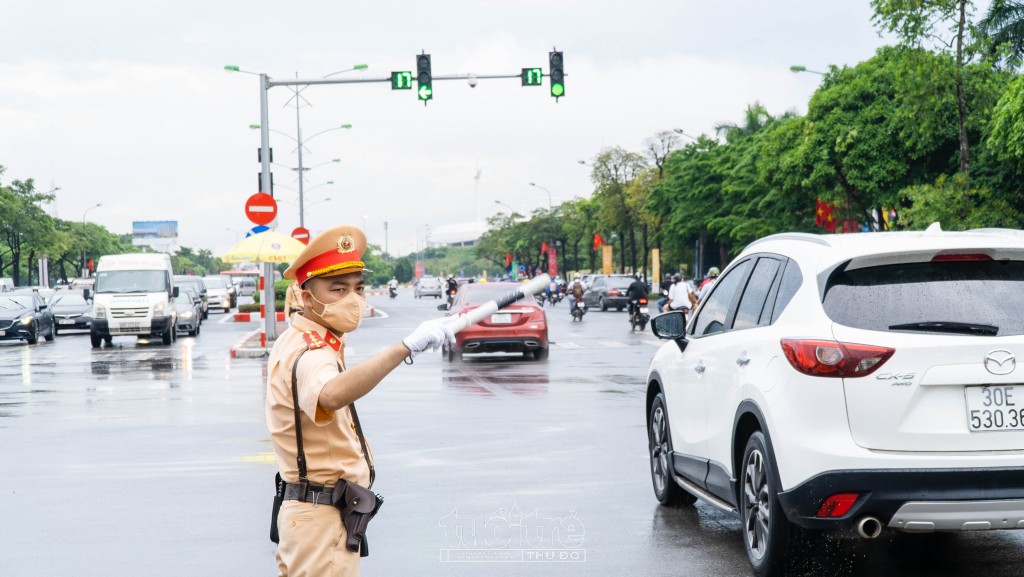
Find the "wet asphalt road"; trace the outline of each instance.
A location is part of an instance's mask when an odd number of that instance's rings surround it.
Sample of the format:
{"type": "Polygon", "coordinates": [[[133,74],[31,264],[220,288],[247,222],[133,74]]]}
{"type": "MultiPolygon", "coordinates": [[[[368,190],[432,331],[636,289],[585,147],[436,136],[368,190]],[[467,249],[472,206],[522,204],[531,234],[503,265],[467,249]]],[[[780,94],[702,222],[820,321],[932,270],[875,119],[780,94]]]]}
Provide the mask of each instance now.
{"type": "MultiPolygon", "coordinates": [[[[706,505],[680,509],[659,508],[650,487],[643,408],[643,377],[657,342],[650,333],[630,334],[624,313],[589,313],[582,325],[572,325],[564,303],[549,310],[551,353],[548,362],[489,357],[451,366],[432,353],[400,367],[360,404],[361,419],[377,459],[377,489],[386,500],[370,531],[371,556],[363,561],[364,575],[529,575],[750,576],[737,520],[706,505]]],[[[34,346],[0,341],[0,443],[5,461],[0,471],[0,575],[10,577],[64,575],[275,575],[274,548],[267,538],[274,469],[263,418],[265,361],[229,358],[229,348],[256,325],[225,323],[214,313],[197,339],[181,338],[170,347],[117,337],[114,349],[91,350],[86,335],[61,334],[55,342],[34,346]]],[[[959,535],[908,535],[889,533],[870,543],[852,538],[817,538],[792,560],[791,576],[1016,576],[1024,573],[1024,540],[1018,532],[959,535]]],[[[406,289],[397,300],[370,297],[390,317],[367,320],[349,342],[347,360],[354,363],[401,339],[421,321],[438,316],[435,299],[414,300],[406,289]]]]}

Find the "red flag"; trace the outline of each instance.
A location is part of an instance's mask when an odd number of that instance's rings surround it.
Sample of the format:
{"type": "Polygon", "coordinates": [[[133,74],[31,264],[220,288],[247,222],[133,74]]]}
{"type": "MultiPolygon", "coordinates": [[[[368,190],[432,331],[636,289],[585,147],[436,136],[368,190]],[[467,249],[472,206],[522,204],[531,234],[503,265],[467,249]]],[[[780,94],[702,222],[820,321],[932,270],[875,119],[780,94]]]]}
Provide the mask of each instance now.
{"type": "Polygon", "coordinates": [[[593,246],[592,250],[596,250],[605,244],[605,242],[601,236],[597,233],[595,233],[593,239],[593,246]]]}
{"type": "Polygon", "coordinates": [[[542,242],[541,247],[541,254],[544,254],[548,252],[549,247],[547,243],[546,242],[542,242]]]}
{"type": "Polygon", "coordinates": [[[506,253],[505,258],[505,264],[506,268],[510,266],[513,260],[513,258],[511,254],[510,253],[506,253]]]}
{"type": "Polygon", "coordinates": [[[828,205],[819,199],[817,199],[815,205],[816,203],[815,216],[815,222],[816,226],[822,226],[826,218],[825,213],[825,207],[828,205]]]}
{"type": "Polygon", "coordinates": [[[832,211],[833,208],[830,204],[824,224],[826,232],[830,233],[834,233],[836,231],[838,220],[835,216],[832,211]]]}

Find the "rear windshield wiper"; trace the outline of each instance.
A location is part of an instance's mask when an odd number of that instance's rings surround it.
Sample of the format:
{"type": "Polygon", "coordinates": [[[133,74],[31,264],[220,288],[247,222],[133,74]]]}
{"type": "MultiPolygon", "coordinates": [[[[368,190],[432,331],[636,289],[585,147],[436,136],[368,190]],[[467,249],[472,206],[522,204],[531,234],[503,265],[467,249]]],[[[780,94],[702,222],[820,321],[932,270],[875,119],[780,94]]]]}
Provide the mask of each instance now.
{"type": "Polygon", "coordinates": [[[967,323],[948,321],[933,321],[931,322],[921,322],[892,325],[888,326],[890,330],[911,330],[933,332],[991,336],[998,335],[999,327],[990,325],[974,323],[967,323]]]}

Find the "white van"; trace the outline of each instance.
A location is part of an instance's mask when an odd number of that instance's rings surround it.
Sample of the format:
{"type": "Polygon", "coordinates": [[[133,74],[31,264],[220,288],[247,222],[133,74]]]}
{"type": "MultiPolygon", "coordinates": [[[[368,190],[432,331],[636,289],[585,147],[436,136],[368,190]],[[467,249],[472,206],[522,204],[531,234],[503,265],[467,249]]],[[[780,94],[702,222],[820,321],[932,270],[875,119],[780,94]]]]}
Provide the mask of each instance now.
{"type": "Polygon", "coordinates": [[[178,289],[174,287],[171,260],[168,254],[142,253],[101,256],[97,265],[93,297],[94,308],[91,329],[91,344],[96,349],[104,339],[109,347],[114,336],[160,337],[166,346],[176,339],[176,311],[173,300],[178,294],[178,289]]]}

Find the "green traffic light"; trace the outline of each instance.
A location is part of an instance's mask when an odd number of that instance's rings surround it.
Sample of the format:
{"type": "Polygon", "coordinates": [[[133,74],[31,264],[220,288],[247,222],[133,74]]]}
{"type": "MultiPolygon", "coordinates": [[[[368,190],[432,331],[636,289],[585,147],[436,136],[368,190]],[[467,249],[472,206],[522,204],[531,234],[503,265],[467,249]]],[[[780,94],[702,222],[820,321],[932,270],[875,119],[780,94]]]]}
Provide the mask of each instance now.
{"type": "Polygon", "coordinates": [[[561,97],[564,93],[564,88],[563,84],[559,83],[554,83],[551,87],[551,95],[557,97],[561,97]]]}

